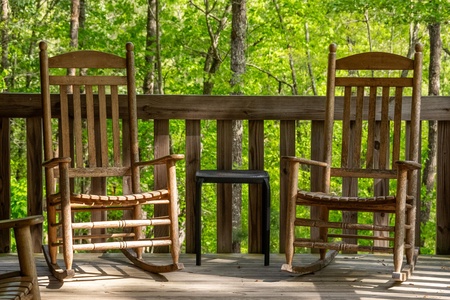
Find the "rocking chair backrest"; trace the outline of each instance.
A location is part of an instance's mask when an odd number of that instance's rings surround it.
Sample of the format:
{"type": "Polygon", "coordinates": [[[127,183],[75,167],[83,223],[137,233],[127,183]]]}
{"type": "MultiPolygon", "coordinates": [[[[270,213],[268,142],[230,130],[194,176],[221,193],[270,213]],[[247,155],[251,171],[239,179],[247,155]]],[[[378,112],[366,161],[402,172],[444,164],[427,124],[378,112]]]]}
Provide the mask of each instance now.
{"type": "MultiPolygon", "coordinates": [[[[89,173],[89,177],[100,177],[132,175],[133,193],[139,192],[139,172],[135,169],[130,169],[131,162],[138,162],[138,156],[136,102],[133,44],[128,43],[126,47],[127,51],[126,58],[106,53],[94,51],[75,51],[48,58],[46,51],[41,51],[41,63],[44,130],[44,153],[46,161],[54,157],[70,157],[72,161],[72,168],[69,173],[71,178],[89,173]],[[59,117],[59,131],[56,135],[52,130],[52,117],[59,117]],[[55,86],[59,96],[56,103],[52,101],[50,94],[50,86],[55,86]],[[127,101],[121,104],[119,95],[121,91],[127,95],[127,101]],[[129,113],[125,116],[118,115],[123,107],[129,113]],[[58,145],[53,144],[57,134],[59,139],[58,145]],[[66,75],[67,70],[72,70],[74,74],[66,75]],[[107,148],[112,142],[112,149],[107,148]]],[[[46,44],[42,41],[41,49],[46,50],[46,44]]]]}
{"type": "MultiPolygon", "coordinates": [[[[421,56],[417,54],[423,49],[416,49],[416,56],[412,59],[390,53],[372,52],[354,55],[336,60],[336,45],[331,45],[329,57],[324,151],[324,161],[334,165],[325,172],[324,187],[329,188],[330,184],[330,176],[336,176],[343,177],[343,196],[357,196],[357,178],[375,178],[379,183],[395,177],[396,172],[394,162],[400,159],[405,159],[418,162],[419,156],[420,110],[421,56]],[[341,150],[340,165],[332,164],[332,144],[341,138],[341,150]],[[342,132],[333,134],[336,129],[335,118],[342,121],[342,132]],[[335,101],[343,101],[343,111],[334,111],[335,101]],[[411,105],[404,105],[404,95],[411,96],[411,105]],[[403,76],[409,72],[410,77],[403,76]],[[407,117],[407,123],[402,125],[407,117]],[[402,146],[402,140],[407,142],[402,146]],[[339,95],[338,89],[343,90],[339,95]]],[[[386,182],[379,192],[386,194],[388,187],[386,182]]],[[[410,186],[407,191],[412,193],[416,190],[416,186],[410,186]]]]}

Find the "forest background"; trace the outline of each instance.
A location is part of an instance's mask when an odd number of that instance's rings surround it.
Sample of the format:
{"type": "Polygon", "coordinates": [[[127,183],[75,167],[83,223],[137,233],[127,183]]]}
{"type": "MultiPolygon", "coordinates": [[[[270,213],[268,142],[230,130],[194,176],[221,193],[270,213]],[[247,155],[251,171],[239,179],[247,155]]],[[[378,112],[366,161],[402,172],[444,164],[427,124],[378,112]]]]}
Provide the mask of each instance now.
{"type": "MultiPolygon", "coordinates": [[[[125,43],[131,41],[135,46],[138,93],[152,94],[271,95],[325,95],[326,65],[329,43],[338,44],[338,57],[366,51],[385,51],[411,57],[415,43],[419,42],[424,45],[423,95],[450,95],[450,2],[446,0],[288,0],[220,0],[116,0],[2,0],[0,25],[1,43],[0,89],[4,92],[40,92],[38,49],[39,40],[47,40],[50,55],[77,49],[92,49],[124,55],[125,43]]],[[[437,122],[431,121],[424,124],[422,161],[424,165],[422,177],[421,236],[422,253],[435,253],[435,182],[437,122]]],[[[13,218],[26,215],[26,184],[25,121],[12,118],[11,181],[13,218]]],[[[278,200],[279,157],[270,154],[270,149],[278,150],[278,123],[269,121],[265,123],[267,138],[264,143],[267,150],[265,165],[272,179],[272,251],[276,252],[278,248],[279,209],[278,200]]],[[[214,188],[205,192],[204,211],[204,251],[215,252],[215,215],[214,188]]],[[[202,142],[202,169],[215,168],[215,136],[206,134],[202,142]]],[[[237,217],[237,251],[246,251],[246,193],[244,188],[242,216],[237,217]]],[[[172,152],[184,153],[184,124],[174,120],[171,124],[172,152]]],[[[142,122],[140,126],[142,155],[152,155],[152,122],[142,122]]],[[[246,145],[237,134],[238,145],[235,163],[237,168],[246,168],[246,145]]],[[[306,142],[297,145],[297,154],[309,157],[310,145],[306,142]]],[[[180,182],[181,223],[183,219],[184,182],[180,182]]],[[[215,122],[203,121],[206,131],[215,132],[215,122]]],[[[309,123],[299,123],[302,134],[309,135],[309,123]]],[[[236,132],[246,132],[246,124],[236,122],[236,132]]],[[[184,178],[183,165],[179,166],[180,178],[184,178]]]]}

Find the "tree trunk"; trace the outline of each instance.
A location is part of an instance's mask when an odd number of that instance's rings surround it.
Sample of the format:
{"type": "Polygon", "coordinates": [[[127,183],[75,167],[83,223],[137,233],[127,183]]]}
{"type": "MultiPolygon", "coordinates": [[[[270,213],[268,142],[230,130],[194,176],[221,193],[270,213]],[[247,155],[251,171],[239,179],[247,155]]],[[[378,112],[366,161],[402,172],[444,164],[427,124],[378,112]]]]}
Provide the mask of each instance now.
{"type": "MultiPolygon", "coordinates": [[[[415,51],[415,46],[419,41],[419,27],[417,23],[413,23],[415,24],[410,24],[410,31],[409,35],[410,35],[408,52],[406,56],[411,59],[413,58],[415,51]]],[[[408,73],[408,70],[404,70],[403,72],[402,70],[402,77],[407,77],[408,73]]]]}
{"type": "Polygon", "coordinates": [[[78,47],[78,37],[79,27],[80,7],[80,0],[72,0],[71,10],[70,29],[70,48],[75,49],[79,48],[78,47]]]}
{"type": "MultiPolygon", "coordinates": [[[[2,25],[1,30],[1,45],[2,49],[1,58],[1,69],[4,70],[9,68],[8,50],[9,44],[8,22],[9,18],[9,1],[7,0],[3,0],[1,6],[1,15],[0,24],[2,25]]],[[[6,86],[1,88],[3,89],[11,85],[6,83],[6,86]]]]}
{"type": "MultiPolygon", "coordinates": [[[[246,0],[234,0],[232,3],[232,21],[231,44],[231,64],[232,76],[230,82],[232,93],[232,95],[243,95],[243,89],[244,85],[242,80],[242,76],[245,72],[246,66],[245,48],[247,24],[246,5],[246,0]]],[[[241,226],[242,188],[240,184],[233,185],[232,200],[233,219],[232,220],[233,231],[232,242],[232,251],[238,253],[240,252],[240,236],[241,226]]],[[[242,141],[243,125],[242,120],[234,120],[232,125],[233,131],[233,146],[232,150],[233,156],[233,166],[242,166],[242,141]]]]}
{"type": "MultiPolygon", "coordinates": [[[[430,53],[429,76],[429,82],[428,95],[439,95],[440,91],[440,73],[441,63],[442,43],[440,35],[440,24],[438,23],[428,25],[430,40],[430,53]]],[[[428,153],[424,168],[423,177],[423,183],[426,187],[428,194],[433,190],[435,182],[436,168],[437,131],[437,121],[429,121],[428,146],[428,153]]]]}
{"type": "Polygon", "coordinates": [[[371,28],[370,24],[369,13],[367,9],[364,14],[364,22],[366,23],[367,35],[368,35],[369,51],[372,51],[372,45],[371,28]]]}
{"type": "Polygon", "coordinates": [[[145,59],[146,64],[145,65],[146,73],[143,84],[143,90],[144,94],[154,94],[157,89],[155,87],[157,86],[156,81],[156,51],[157,33],[156,10],[156,0],[148,0],[147,28],[145,59]]]}
{"type": "MultiPolygon", "coordinates": [[[[79,13],[79,29],[83,29],[85,28],[86,14],[86,0],[80,0],[79,13]]],[[[80,49],[83,49],[84,47],[84,40],[78,40],[78,45],[80,49]]]]}
{"type": "MultiPolygon", "coordinates": [[[[424,224],[430,220],[430,212],[433,198],[428,197],[432,192],[434,188],[436,180],[437,152],[438,131],[437,133],[438,121],[429,120],[428,123],[428,142],[427,157],[425,161],[422,180],[423,185],[426,187],[427,197],[421,201],[420,210],[420,220],[421,224],[424,224]]],[[[440,75],[441,63],[442,43],[440,33],[440,23],[428,24],[428,28],[430,39],[430,53],[429,76],[429,82],[428,95],[440,95],[440,75]]],[[[423,241],[420,239],[420,245],[423,245],[423,241]]]]}
{"type": "MultiPolygon", "coordinates": [[[[79,27],[80,5],[80,0],[72,0],[71,3],[71,7],[70,28],[70,43],[69,45],[72,50],[78,49],[78,37],[79,27]]],[[[71,75],[75,75],[76,70],[72,68],[71,68],[67,70],[67,74],[70,76],[71,75]]],[[[72,91],[70,87],[68,87],[68,93],[72,93],[72,91]]]]}
{"type": "MultiPolygon", "coordinates": [[[[313,74],[313,69],[311,63],[311,54],[308,46],[307,49],[306,51],[307,59],[308,73],[310,78],[312,91],[313,91],[313,95],[317,96],[317,91],[314,73],[313,74]]],[[[305,31],[305,40],[307,45],[309,45],[310,42],[309,31],[308,23],[306,21],[304,25],[305,31]]]]}
{"type": "Polygon", "coordinates": [[[156,4],[155,12],[156,24],[156,63],[157,77],[157,81],[156,92],[159,94],[163,94],[163,83],[162,74],[161,53],[161,47],[160,36],[159,7],[159,0],[155,0],[156,4]]]}

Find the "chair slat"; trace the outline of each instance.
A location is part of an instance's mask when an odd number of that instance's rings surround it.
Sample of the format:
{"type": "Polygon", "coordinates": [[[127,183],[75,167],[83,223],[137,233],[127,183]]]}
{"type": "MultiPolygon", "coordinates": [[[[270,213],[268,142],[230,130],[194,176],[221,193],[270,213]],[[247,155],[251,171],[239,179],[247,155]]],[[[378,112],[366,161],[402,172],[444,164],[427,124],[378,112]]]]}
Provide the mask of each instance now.
{"type": "Polygon", "coordinates": [[[379,169],[386,169],[386,158],[389,153],[389,135],[390,137],[389,128],[389,99],[390,101],[389,92],[389,87],[382,87],[382,105],[381,110],[382,108],[381,115],[382,115],[381,119],[380,138],[381,136],[380,142],[380,146],[379,169]]]}
{"type": "Polygon", "coordinates": [[[113,145],[113,158],[115,167],[121,166],[121,160],[120,137],[120,132],[119,111],[118,88],[116,85],[111,85],[111,99],[112,119],[112,123],[113,145]]]}
{"type": "Polygon", "coordinates": [[[106,76],[76,76],[78,77],[70,76],[49,76],[50,84],[55,85],[92,85],[94,86],[111,84],[116,85],[126,85],[127,81],[126,82],[126,77],[106,76]]]}
{"type": "Polygon", "coordinates": [[[82,134],[81,101],[81,97],[80,90],[81,86],[77,85],[73,85],[73,112],[74,116],[73,127],[73,132],[75,144],[75,166],[79,167],[83,167],[83,139],[82,134]]]}
{"type": "Polygon", "coordinates": [[[373,78],[351,77],[345,77],[347,78],[340,77],[336,77],[336,86],[365,86],[369,87],[371,86],[378,87],[382,86],[391,87],[410,87],[414,84],[412,78],[373,78]]]}
{"type": "Polygon", "coordinates": [[[395,168],[395,161],[400,160],[401,138],[402,137],[401,130],[402,122],[401,118],[402,106],[402,102],[403,98],[402,95],[403,89],[401,88],[396,88],[395,91],[395,100],[393,128],[394,132],[393,140],[392,161],[392,168],[395,168]]]}
{"type": "Polygon", "coordinates": [[[102,167],[108,166],[108,147],[107,124],[107,108],[105,90],[105,86],[103,85],[98,86],[99,114],[98,122],[99,124],[99,131],[100,137],[97,141],[101,141],[99,146],[101,155],[101,161],[100,163],[102,167]]]}
{"type": "Polygon", "coordinates": [[[370,87],[369,96],[369,101],[368,124],[367,144],[366,163],[366,168],[370,169],[373,168],[374,160],[375,139],[376,135],[375,136],[376,113],[377,95],[377,91],[375,87],[370,87]]]}
{"type": "Polygon", "coordinates": [[[88,156],[89,167],[93,167],[97,166],[95,140],[96,140],[95,129],[95,121],[94,108],[93,91],[91,85],[86,85],[86,104],[87,126],[88,150],[88,156]]]}
{"type": "Polygon", "coordinates": [[[343,137],[342,142],[341,163],[341,167],[346,168],[350,167],[349,165],[348,158],[350,139],[350,125],[351,103],[351,95],[352,91],[351,87],[345,87],[344,94],[344,105],[343,118],[342,125],[343,129],[342,133],[343,137]]]}
{"type": "MultiPolygon", "coordinates": [[[[69,120],[68,115],[69,117],[68,101],[67,90],[68,86],[63,85],[61,86],[60,87],[60,92],[61,114],[63,117],[59,120],[61,123],[61,134],[64,134],[65,132],[69,132],[70,125],[68,121],[69,120]]],[[[67,157],[70,156],[70,144],[68,139],[62,139],[62,144],[59,146],[62,147],[61,152],[63,157],[67,157]]]]}
{"type": "Polygon", "coordinates": [[[363,116],[364,98],[364,87],[358,87],[357,90],[356,101],[355,106],[356,104],[355,110],[356,110],[353,134],[354,137],[352,143],[353,154],[352,155],[352,167],[360,167],[361,152],[362,132],[363,121],[362,114],[363,116]]]}

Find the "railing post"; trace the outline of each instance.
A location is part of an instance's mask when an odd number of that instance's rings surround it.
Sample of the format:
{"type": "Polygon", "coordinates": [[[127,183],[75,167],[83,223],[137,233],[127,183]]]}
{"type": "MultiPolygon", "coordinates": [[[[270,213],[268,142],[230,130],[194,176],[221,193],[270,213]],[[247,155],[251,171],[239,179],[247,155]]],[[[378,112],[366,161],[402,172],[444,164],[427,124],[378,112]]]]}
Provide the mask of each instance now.
{"type": "MultiPolygon", "coordinates": [[[[311,159],[319,161],[324,161],[324,145],[325,125],[325,121],[312,121],[311,126],[311,159]]],[[[312,166],[311,169],[311,178],[310,185],[311,191],[322,191],[324,187],[322,186],[323,180],[323,168],[312,166]]],[[[321,214],[320,208],[316,207],[311,207],[310,213],[312,218],[319,219],[321,214]]],[[[311,238],[319,238],[319,232],[318,228],[311,228],[311,238]]],[[[317,249],[310,249],[314,252],[318,252],[317,249]]]]}
{"type": "MultiPolygon", "coordinates": [[[[170,154],[169,120],[154,120],[154,158],[158,158],[170,154]]],[[[158,189],[162,187],[167,186],[167,181],[166,170],[165,166],[161,165],[157,165],[154,169],[155,176],[154,179],[154,188],[158,189]]],[[[168,226],[155,226],[155,237],[163,237],[169,235],[169,230],[168,226]]],[[[155,205],[155,217],[168,215],[168,205],[155,205]]],[[[169,252],[169,247],[155,247],[154,252],[165,253],[169,252]]]]}
{"type": "MultiPolygon", "coordinates": [[[[27,151],[27,187],[28,203],[27,211],[28,215],[42,215],[43,211],[43,195],[42,158],[43,160],[42,151],[43,147],[42,138],[42,118],[39,117],[26,118],[27,151]]],[[[34,253],[41,252],[43,232],[42,224],[38,224],[31,227],[31,233],[34,253]]]]}
{"type": "MultiPolygon", "coordinates": [[[[217,253],[232,253],[232,184],[217,184],[217,253]]],[[[232,120],[223,121],[218,119],[217,124],[217,168],[223,170],[232,170],[232,145],[233,141],[232,134],[232,120]]]]}
{"type": "MultiPolygon", "coordinates": [[[[11,210],[10,195],[11,194],[10,187],[10,118],[0,118],[0,152],[1,156],[0,165],[0,219],[10,219],[11,210]]],[[[9,228],[5,230],[0,230],[0,253],[9,253],[11,249],[10,248],[11,241],[10,240],[10,233],[9,228]]]]}
{"type": "Polygon", "coordinates": [[[195,186],[195,172],[200,169],[200,154],[201,150],[200,131],[200,120],[186,120],[186,146],[185,153],[186,175],[185,183],[186,185],[185,191],[186,207],[186,253],[195,253],[195,232],[194,228],[195,220],[195,186]]]}
{"type": "MultiPolygon", "coordinates": [[[[285,253],[286,230],[287,210],[287,204],[289,195],[289,186],[288,182],[289,174],[289,167],[286,161],[280,160],[280,208],[279,241],[279,253],[285,253]]],[[[280,157],[287,156],[295,156],[296,133],[296,121],[292,120],[285,121],[280,121],[280,157]]]]}
{"type": "MultiPolygon", "coordinates": [[[[249,187],[249,245],[249,253],[262,253],[262,243],[260,231],[263,227],[262,224],[262,185],[251,184],[249,187]]],[[[249,170],[264,170],[264,120],[253,120],[249,122],[249,170]]]]}
{"type": "Polygon", "coordinates": [[[450,130],[450,121],[438,121],[438,133],[437,180],[437,198],[436,215],[437,221],[436,254],[441,255],[446,255],[450,254],[450,207],[450,130]]]}

